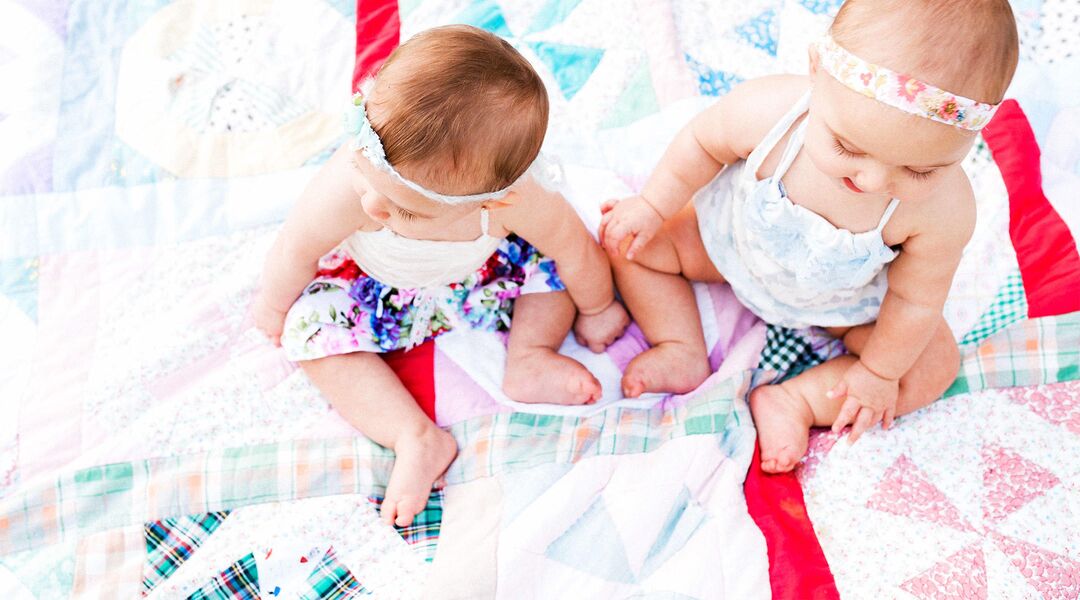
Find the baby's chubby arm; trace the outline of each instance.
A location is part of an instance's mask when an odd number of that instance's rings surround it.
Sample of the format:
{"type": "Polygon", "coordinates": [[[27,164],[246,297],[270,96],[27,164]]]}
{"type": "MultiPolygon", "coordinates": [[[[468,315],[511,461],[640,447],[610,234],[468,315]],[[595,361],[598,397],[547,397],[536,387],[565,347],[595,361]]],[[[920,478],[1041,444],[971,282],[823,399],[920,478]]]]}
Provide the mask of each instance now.
{"type": "MultiPolygon", "coordinates": [[[[975,226],[976,208],[970,183],[962,171],[957,170],[951,181],[943,184],[941,197],[929,199],[916,208],[911,223],[912,232],[902,244],[901,252],[888,269],[888,287],[875,326],[857,362],[850,368],[861,372],[845,374],[846,393],[856,397],[859,391],[850,388],[857,379],[868,382],[863,395],[872,388],[885,389],[885,382],[892,391],[898,389],[895,384],[909,372],[934,335],[942,318],[944,304],[965,246],[970,239],[975,226]]],[[[834,424],[834,431],[843,428],[847,421],[855,418],[858,408],[846,402],[834,424]]],[[[884,426],[890,425],[896,402],[895,392],[890,392],[891,398],[884,400],[884,426]]],[[[859,397],[862,405],[877,405],[882,399],[859,397]]]]}
{"type": "Polygon", "coordinates": [[[256,324],[278,345],[283,327],[285,314],[302,291],[315,275],[319,259],[370,219],[363,212],[359,194],[353,186],[357,176],[352,161],[351,150],[344,146],[337,150],[316,174],[292,209],[267,255],[261,278],[261,286],[253,308],[256,324]]]}
{"type": "Polygon", "coordinates": [[[516,196],[498,210],[496,214],[500,225],[531,243],[542,253],[555,261],[559,275],[579,313],[574,329],[579,341],[595,352],[599,352],[621,335],[630,320],[621,304],[615,301],[614,283],[608,259],[590,234],[577,214],[561,194],[546,189],[530,178],[518,188],[516,196]]]}
{"type": "Polygon", "coordinates": [[[600,240],[608,251],[617,252],[629,240],[625,255],[630,260],[653,237],[663,222],[677,213],[699,189],[713,179],[723,166],[747,157],[776,121],[807,88],[808,80],[802,76],[778,75],[751,80],[737,86],[711,106],[693,118],[676,136],[670,144],[639,195],[624,199],[617,204],[607,203],[600,229],[600,240]]]}

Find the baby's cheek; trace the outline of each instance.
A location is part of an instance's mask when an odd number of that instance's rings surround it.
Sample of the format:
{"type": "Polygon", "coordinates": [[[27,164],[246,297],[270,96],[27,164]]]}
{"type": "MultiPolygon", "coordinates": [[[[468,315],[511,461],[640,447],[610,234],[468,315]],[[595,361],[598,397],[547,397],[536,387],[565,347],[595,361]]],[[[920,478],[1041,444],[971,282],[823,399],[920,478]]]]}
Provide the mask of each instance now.
{"type": "Polygon", "coordinates": [[[833,178],[841,178],[850,175],[851,170],[850,165],[850,161],[836,155],[836,153],[829,150],[822,151],[822,149],[811,147],[809,144],[805,147],[807,155],[816,168],[824,174],[833,178]]]}

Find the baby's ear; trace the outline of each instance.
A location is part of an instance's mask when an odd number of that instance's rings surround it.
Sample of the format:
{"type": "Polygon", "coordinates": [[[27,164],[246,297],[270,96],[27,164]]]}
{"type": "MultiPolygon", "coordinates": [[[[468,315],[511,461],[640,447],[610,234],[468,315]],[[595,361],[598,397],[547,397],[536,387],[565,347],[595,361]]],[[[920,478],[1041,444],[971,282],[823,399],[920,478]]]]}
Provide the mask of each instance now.
{"type": "Polygon", "coordinates": [[[820,55],[816,43],[812,43],[808,46],[809,64],[809,73],[811,76],[815,76],[819,67],[820,59],[820,55]]]}
{"type": "Polygon", "coordinates": [[[502,199],[496,200],[491,200],[484,202],[484,207],[490,210],[495,210],[508,207],[516,203],[518,199],[518,192],[515,190],[511,190],[502,199]]]}

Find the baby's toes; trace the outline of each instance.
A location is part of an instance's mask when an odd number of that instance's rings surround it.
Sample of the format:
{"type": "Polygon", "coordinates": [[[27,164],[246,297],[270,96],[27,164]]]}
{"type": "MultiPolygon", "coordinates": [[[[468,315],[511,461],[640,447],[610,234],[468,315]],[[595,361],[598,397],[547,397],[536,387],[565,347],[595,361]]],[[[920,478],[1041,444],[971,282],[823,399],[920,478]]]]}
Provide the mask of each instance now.
{"type": "Polygon", "coordinates": [[[406,527],[412,524],[415,516],[426,508],[427,497],[421,498],[418,496],[407,496],[398,501],[397,516],[395,523],[398,527],[406,527]]]}

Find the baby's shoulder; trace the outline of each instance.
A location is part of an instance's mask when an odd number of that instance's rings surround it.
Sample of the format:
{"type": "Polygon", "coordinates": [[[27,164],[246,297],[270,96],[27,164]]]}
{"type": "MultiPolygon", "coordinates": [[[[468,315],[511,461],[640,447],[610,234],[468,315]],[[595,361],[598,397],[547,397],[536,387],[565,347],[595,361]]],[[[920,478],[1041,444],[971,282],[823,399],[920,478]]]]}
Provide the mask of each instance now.
{"type": "Polygon", "coordinates": [[[975,196],[969,179],[963,169],[957,168],[942,183],[933,198],[909,205],[902,215],[910,236],[917,234],[930,237],[952,239],[954,245],[963,246],[972,236],[976,223],[977,209],[975,196]]]}
{"type": "Polygon", "coordinates": [[[753,149],[810,88],[810,78],[804,75],[780,74],[751,79],[737,85],[717,102],[716,108],[717,118],[723,120],[723,127],[734,143],[733,146],[743,157],[753,149]]]}

